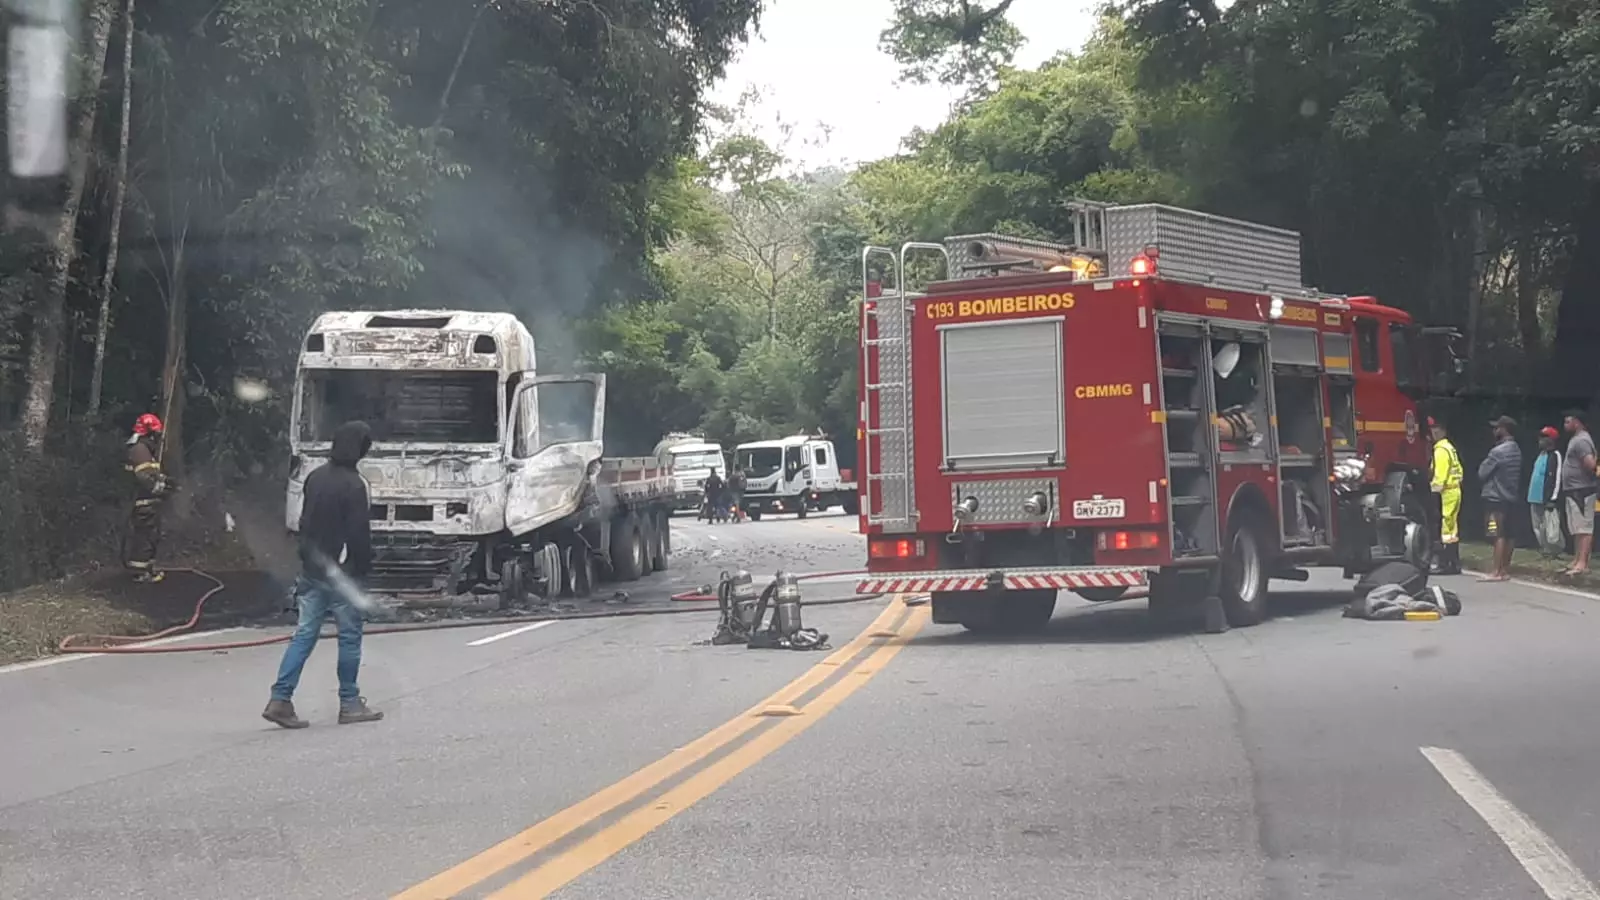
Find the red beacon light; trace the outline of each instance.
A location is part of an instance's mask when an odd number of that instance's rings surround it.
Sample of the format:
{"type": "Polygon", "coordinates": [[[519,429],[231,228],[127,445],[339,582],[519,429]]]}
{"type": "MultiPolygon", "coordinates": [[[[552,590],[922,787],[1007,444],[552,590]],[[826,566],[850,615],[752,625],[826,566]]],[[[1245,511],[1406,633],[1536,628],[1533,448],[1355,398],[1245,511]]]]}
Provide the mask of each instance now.
{"type": "Polygon", "coordinates": [[[1131,275],[1143,277],[1155,274],[1159,257],[1159,248],[1155,245],[1149,245],[1144,248],[1142,252],[1133,257],[1129,265],[1129,271],[1131,275]]]}

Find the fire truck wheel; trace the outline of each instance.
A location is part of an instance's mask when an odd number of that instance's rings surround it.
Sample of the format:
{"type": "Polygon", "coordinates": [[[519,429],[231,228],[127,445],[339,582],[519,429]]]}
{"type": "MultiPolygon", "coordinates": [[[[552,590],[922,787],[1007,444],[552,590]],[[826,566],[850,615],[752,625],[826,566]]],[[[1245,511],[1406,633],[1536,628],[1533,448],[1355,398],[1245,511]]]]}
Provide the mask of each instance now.
{"type": "Polygon", "coordinates": [[[1266,616],[1267,581],[1260,540],[1255,518],[1246,514],[1230,527],[1227,553],[1222,566],[1221,597],[1228,624],[1233,627],[1244,627],[1257,624],[1266,616]]]}
{"type": "Polygon", "coordinates": [[[1415,492],[1407,492],[1402,499],[1402,512],[1410,522],[1405,536],[1407,561],[1423,572],[1430,571],[1433,561],[1433,540],[1434,526],[1430,519],[1428,504],[1415,492]]]}
{"type": "Polygon", "coordinates": [[[1087,601],[1097,603],[1114,601],[1122,598],[1127,591],[1126,587],[1119,586],[1115,587],[1093,587],[1077,589],[1073,592],[1087,601]]]}
{"type": "Polygon", "coordinates": [[[645,548],[644,537],[636,514],[630,513],[613,521],[611,540],[611,566],[613,577],[618,581],[634,581],[642,576],[645,565],[645,548]]]}

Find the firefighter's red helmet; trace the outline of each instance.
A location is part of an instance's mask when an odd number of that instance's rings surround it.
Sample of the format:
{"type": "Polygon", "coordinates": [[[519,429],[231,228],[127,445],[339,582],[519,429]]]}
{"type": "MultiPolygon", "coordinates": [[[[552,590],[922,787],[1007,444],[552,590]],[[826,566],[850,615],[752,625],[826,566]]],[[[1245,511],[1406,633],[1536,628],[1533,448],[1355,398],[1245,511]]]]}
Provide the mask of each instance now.
{"type": "Polygon", "coordinates": [[[163,433],[163,422],[154,414],[147,413],[139,416],[135,423],[133,431],[137,435],[144,435],[154,433],[163,433]]]}

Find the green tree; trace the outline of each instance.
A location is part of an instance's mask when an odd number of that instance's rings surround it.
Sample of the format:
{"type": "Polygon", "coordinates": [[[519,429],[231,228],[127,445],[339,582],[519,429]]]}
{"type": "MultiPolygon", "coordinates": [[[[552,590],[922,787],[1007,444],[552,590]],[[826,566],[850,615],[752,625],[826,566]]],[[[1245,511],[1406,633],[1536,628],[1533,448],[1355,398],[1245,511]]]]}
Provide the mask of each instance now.
{"type": "Polygon", "coordinates": [[[936,82],[977,88],[988,85],[1003,68],[1010,64],[1025,37],[1005,16],[1015,0],[1000,0],[991,7],[968,0],[895,0],[891,24],[880,34],[880,47],[901,65],[903,78],[914,83],[936,82]]]}

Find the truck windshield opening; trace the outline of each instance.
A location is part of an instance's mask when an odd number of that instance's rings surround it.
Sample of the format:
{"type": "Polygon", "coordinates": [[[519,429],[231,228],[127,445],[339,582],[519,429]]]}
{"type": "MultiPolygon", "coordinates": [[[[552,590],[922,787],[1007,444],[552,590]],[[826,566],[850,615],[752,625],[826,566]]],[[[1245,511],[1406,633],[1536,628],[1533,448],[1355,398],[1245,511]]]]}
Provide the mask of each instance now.
{"type": "Polygon", "coordinates": [[[672,454],[674,468],[678,470],[684,470],[707,469],[720,467],[722,463],[721,454],[716,451],[689,451],[672,454]]]}
{"type": "Polygon", "coordinates": [[[782,451],[775,447],[763,447],[761,448],[749,448],[738,451],[738,464],[749,477],[760,479],[778,471],[782,464],[782,451]]]}
{"type": "Polygon", "coordinates": [[[309,370],[304,372],[300,440],[315,442],[331,440],[333,431],[344,422],[358,418],[370,425],[374,442],[499,443],[497,374],[492,371],[456,372],[341,370],[309,370]]]}

